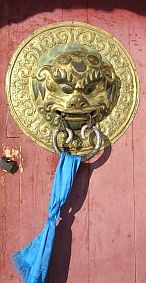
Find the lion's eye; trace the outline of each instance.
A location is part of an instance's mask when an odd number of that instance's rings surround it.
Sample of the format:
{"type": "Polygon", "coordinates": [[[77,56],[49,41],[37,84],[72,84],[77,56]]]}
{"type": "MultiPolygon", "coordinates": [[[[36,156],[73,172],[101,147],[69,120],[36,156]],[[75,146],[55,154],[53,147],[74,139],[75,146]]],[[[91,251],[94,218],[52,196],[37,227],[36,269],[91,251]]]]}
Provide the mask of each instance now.
{"type": "Polygon", "coordinates": [[[73,87],[70,85],[64,84],[59,85],[61,86],[61,90],[65,93],[67,94],[71,94],[73,91],[73,87]]]}
{"type": "Polygon", "coordinates": [[[97,56],[93,55],[88,55],[87,58],[88,62],[91,62],[89,63],[95,66],[98,66],[100,64],[100,60],[97,56]]]}
{"type": "Polygon", "coordinates": [[[94,91],[96,87],[96,84],[89,84],[85,86],[84,91],[85,94],[88,95],[92,93],[92,91],[94,91]]]}

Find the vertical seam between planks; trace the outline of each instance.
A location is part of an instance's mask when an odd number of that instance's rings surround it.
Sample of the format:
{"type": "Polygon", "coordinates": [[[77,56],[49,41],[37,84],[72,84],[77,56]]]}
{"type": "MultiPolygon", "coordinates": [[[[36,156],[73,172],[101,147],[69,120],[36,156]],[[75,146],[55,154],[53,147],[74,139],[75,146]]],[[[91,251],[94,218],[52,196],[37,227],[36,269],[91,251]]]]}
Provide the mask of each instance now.
{"type": "MultiPolygon", "coordinates": [[[[134,283],[138,282],[137,281],[137,261],[136,244],[136,203],[135,186],[135,163],[134,156],[135,158],[134,151],[134,133],[133,122],[132,124],[132,159],[133,165],[132,163],[133,179],[133,214],[134,220],[133,218],[134,230],[134,283]]],[[[129,43],[128,41],[129,49],[129,53],[130,51],[130,25],[128,25],[129,33],[129,43]]]]}
{"type": "Polygon", "coordinates": [[[132,148],[133,164],[133,200],[134,204],[133,208],[134,224],[134,265],[135,271],[134,275],[135,273],[134,277],[135,275],[134,283],[138,282],[137,281],[137,261],[136,246],[136,202],[135,187],[135,177],[134,175],[135,171],[135,167],[134,152],[134,138],[133,129],[134,131],[133,126],[133,122],[132,124],[132,148]]]}
{"type": "Polygon", "coordinates": [[[2,255],[2,267],[3,271],[5,267],[5,251],[4,253],[6,243],[5,240],[5,236],[7,232],[6,227],[6,201],[7,203],[6,196],[6,175],[5,178],[4,190],[3,197],[3,209],[4,209],[2,213],[2,247],[1,251],[2,255]]]}
{"type": "MultiPolygon", "coordinates": [[[[19,177],[19,251],[21,247],[20,248],[21,242],[21,209],[22,195],[21,191],[22,187],[22,175],[20,172],[19,177]]],[[[20,143],[20,165],[22,162],[22,147],[20,143]]],[[[21,278],[19,275],[19,283],[21,283],[21,278]]]]}
{"type": "MultiPolygon", "coordinates": [[[[88,283],[90,283],[90,257],[89,259],[90,255],[90,250],[89,252],[90,248],[90,225],[89,227],[90,223],[90,200],[89,193],[90,195],[89,188],[89,181],[88,184],[87,192],[88,202],[88,211],[87,209],[88,213],[88,218],[87,216],[88,222],[88,283]]],[[[90,166],[88,163],[88,181],[90,177],[90,166]]]]}

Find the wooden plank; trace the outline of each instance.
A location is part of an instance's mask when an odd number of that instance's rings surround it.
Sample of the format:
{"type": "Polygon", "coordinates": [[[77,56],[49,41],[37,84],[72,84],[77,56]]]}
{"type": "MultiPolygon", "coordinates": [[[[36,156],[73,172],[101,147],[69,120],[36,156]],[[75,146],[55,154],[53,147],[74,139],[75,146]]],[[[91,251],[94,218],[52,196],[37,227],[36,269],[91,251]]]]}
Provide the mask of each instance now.
{"type": "MultiPolygon", "coordinates": [[[[5,283],[12,282],[19,283],[19,277],[17,273],[13,269],[11,263],[10,257],[15,248],[19,249],[19,173],[12,175],[5,172],[4,173],[1,169],[0,174],[0,178],[1,182],[0,191],[1,195],[0,202],[1,215],[0,220],[2,224],[1,231],[0,239],[1,249],[1,260],[0,281],[5,283]]],[[[19,140],[13,140],[7,139],[6,135],[7,109],[7,103],[5,95],[5,76],[7,68],[8,60],[8,53],[9,45],[8,47],[9,30],[8,26],[4,26],[8,22],[8,18],[9,8],[6,0],[5,3],[1,3],[2,7],[1,12],[4,14],[1,18],[1,24],[4,28],[1,28],[0,37],[0,52],[1,56],[0,61],[0,84],[1,88],[0,103],[0,145],[1,143],[0,152],[1,156],[4,155],[15,155],[16,151],[16,146],[20,147],[19,146],[19,140]],[[12,147],[13,149],[13,154],[12,151],[12,147]]],[[[16,160],[18,158],[15,156],[16,160]]]]}
{"type": "MultiPolygon", "coordinates": [[[[15,246],[19,247],[19,233],[18,229],[19,225],[19,221],[17,221],[19,218],[19,175],[11,176],[13,175],[3,172],[1,168],[0,173],[0,227],[0,248],[1,252],[0,261],[0,281],[5,283],[9,282],[13,282],[18,283],[19,281],[19,276],[13,270],[10,261],[10,256],[15,246]],[[18,226],[15,227],[16,223],[18,226]]],[[[13,146],[14,147],[13,141],[7,140],[6,135],[6,116],[7,108],[5,96],[5,75],[7,66],[6,64],[7,60],[8,44],[8,26],[1,28],[0,37],[0,52],[1,56],[0,61],[0,84],[1,88],[0,103],[0,156],[6,154],[5,147],[9,148],[13,146]]],[[[7,20],[8,12],[7,5],[4,4],[5,21],[7,20]]],[[[15,145],[18,145],[18,141],[15,140],[15,145]]],[[[4,22],[2,20],[1,24],[4,22]]]]}
{"type": "Polygon", "coordinates": [[[68,2],[64,0],[63,1],[62,3],[63,7],[63,21],[75,21],[84,22],[86,23],[88,18],[87,1],[83,0],[80,0],[76,1],[72,0],[68,2]]]}
{"type": "MultiPolygon", "coordinates": [[[[0,206],[1,214],[0,212],[1,229],[0,242],[1,248],[0,281],[5,283],[10,282],[19,283],[19,276],[14,270],[11,263],[10,256],[14,252],[15,248],[19,250],[19,173],[12,175],[1,170],[0,173],[0,195],[1,193],[0,201],[0,206]]],[[[0,152],[0,156],[4,155],[14,157],[12,156],[17,154],[14,158],[19,160],[18,155],[18,151],[15,147],[19,147],[19,140],[15,139],[13,140],[7,139],[6,133],[7,113],[7,103],[5,95],[5,76],[7,68],[8,60],[8,53],[9,47],[8,43],[9,33],[9,27],[4,25],[8,22],[8,18],[9,8],[6,0],[5,3],[1,3],[2,7],[1,12],[3,12],[3,16],[1,18],[1,23],[0,23],[3,27],[0,33],[0,55],[1,53],[0,62],[0,84],[1,88],[0,103],[0,145],[1,143],[0,152]],[[13,152],[11,151],[13,147],[13,152]]]]}
{"type": "MultiPolygon", "coordinates": [[[[91,179],[89,190],[89,237],[90,241],[89,246],[89,282],[95,283],[99,282],[101,283],[110,282],[114,283],[121,282],[130,283],[135,282],[135,260],[134,237],[134,207],[133,184],[133,167],[132,138],[132,128],[130,127],[127,132],[117,143],[112,146],[112,150],[110,158],[104,165],[93,172],[91,179]]],[[[97,5],[96,1],[91,1],[89,5],[93,8],[88,8],[88,22],[97,26],[113,34],[116,38],[120,40],[127,49],[129,49],[129,36],[128,32],[129,28],[128,21],[128,12],[120,10],[115,10],[110,13],[101,9],[97,11],[97,5]]]]}
{"type": "MultiPolygon", "coordinates": [[[[145,94],[146,84],[146,78],[145,80],[146,69],[145,48],[146,42],[146,28],[145,30],[146,22],[146,17],[141,17],[135,14],[132,14],[129,20],[130,24],[130,52],[133,59],[136,65],[140,81],[140,102],[139,109],[133,124],[133,144],[134,166],[134,179],[135,207],[135,226],[136,248],[136,282],[141,283],[145,282],[146,274],[145,264],[146,260],[146,211],[145,207],[146,199],[146,136],[146,110],[145,112],[146,104],[146,98],[145,94]]],[[[145,7],[143,3],[143,8],[145,7]]]]}
{"type": "Polygon", "coordinates": [[[19,139],[6,139],[2,146],[3,146],[3,155],[15,160],[20,164],[20,170],[14,175],[4,172],[5,183],[4,200],[3,214],[5,218],[5,222],[3,240],[4,249],[3,252],[3,269],[1,273],[1,277],[2,282],[16,282],[14,283],[20,282],[18,273],[13,269],[11,258],[12,254],[20,249],[20,238],[19,240],[20,232],[20,175],[22,171],[21,148],[19,143],[19,139]]]}

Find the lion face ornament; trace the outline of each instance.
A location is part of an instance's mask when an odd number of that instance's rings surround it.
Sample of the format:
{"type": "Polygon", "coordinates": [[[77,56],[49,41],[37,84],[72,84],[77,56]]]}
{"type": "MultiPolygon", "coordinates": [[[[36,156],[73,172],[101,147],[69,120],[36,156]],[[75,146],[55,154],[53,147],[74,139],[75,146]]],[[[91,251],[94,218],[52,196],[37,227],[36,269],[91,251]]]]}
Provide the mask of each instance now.
{"type": "Polygon", "coordinates": [[[60,55],[46,65],[42,66],[32,78],[32,86],[36,103],[42,99],[42,106],[38,108],[38,112],[42,114],[46,120],[58,127],[62,117],[70,129],[75,130],[80,129],[90,118],[93,124],[102,120],[110,113],[116,104],[119,96],[120,81],[112,66],[103,61],[100,54],[92,54],[87,51],[75,51],[66,52],[60,55]]]}

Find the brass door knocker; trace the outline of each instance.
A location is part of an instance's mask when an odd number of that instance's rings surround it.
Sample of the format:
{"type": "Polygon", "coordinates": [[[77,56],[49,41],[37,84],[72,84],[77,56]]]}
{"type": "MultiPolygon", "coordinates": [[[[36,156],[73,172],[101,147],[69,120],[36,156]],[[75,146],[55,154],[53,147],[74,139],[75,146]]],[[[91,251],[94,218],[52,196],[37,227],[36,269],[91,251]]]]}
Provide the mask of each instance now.
{"type": "Polygon", "coordinates": [[[82,161],[85,161],[92,157],[100,150],[106,147],[111,143],[115,142],[125,131],[132,121],[137,109],[139,100],[139,85],[136,71],[130,56],[121,44],[109,34],[95,27],[81,23],[66,22],[41,28],[35,32],[21,44],[14,54],[9,67],[6,80],[6,88],[8,100],[12,115],[22,130],[31,138],[44,147],[59,154],[63,150],[82,156],[82,161]]]}

